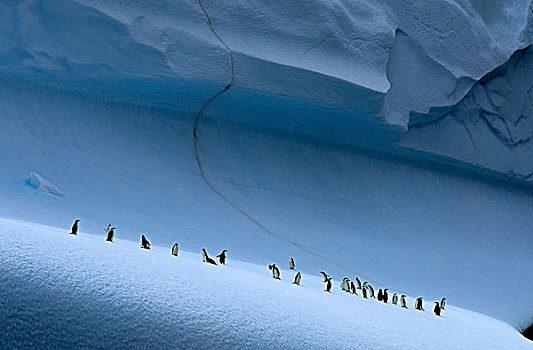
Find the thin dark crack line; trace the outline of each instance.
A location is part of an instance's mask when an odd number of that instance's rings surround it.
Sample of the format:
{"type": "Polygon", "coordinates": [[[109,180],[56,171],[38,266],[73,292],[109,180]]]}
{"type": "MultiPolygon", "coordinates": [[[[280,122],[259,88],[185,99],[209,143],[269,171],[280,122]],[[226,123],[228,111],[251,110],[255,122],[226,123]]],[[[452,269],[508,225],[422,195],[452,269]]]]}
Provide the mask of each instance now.
{"type": "MultiPolygon", "coordinates": [[[[213,34],[227,50],[230,56],[231,72],[231,80],[225,87],[210,98],[204,103],[196,115],[194,123],[193,135],[194,143],[195,156],[200,175],[202,179],[212,191],[216,194],[227,204],[249,220],[267,234],[277,239],[285,242],[307,253],[346,271],[356,276],[355,271],[348,267],[338,263],[324,256],[319,253],[296,242],[279,235],[273,232],[249,214],[243,210],[230,200],[221,192],[213,184],[206,176],[200,159],[199,150],[199,143],[198,136],[199,122],[205,111],[209,106],[213,102],[232,87],[235,80],[234,57],[233,52],[223,39],[218,35],[213,26],[211,20],[204,7],[201,0],[198,0],[198,4],[206,19],[207,24],[213,34]]],[[[359,276],[373,283],[384,286],[383,284],[359,273],[359,276]]],[[[399,288],[397,292],[402,292],[399,288]]]]}

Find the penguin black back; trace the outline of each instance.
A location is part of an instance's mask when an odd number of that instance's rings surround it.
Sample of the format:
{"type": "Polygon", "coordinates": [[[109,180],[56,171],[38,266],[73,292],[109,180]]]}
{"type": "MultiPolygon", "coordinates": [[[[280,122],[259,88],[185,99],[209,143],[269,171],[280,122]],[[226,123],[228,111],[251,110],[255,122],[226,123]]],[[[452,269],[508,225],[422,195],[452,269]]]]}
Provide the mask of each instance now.
{"type": "Polygon", "coordinates": [[[225,265],[226,263],[226,254],[227,250],[223,250],[218,256],[217,254],[217,258],[219,258],[219,260],[220,264],[225,265]]]}
{"type": "Polygon", "coordinates": [[[178,243],[175,243],[172,247],[171,251],[171,255],[177,257],[179,253],[179,247],[178,243]]]}
{"type": "Polygon", "coordinates": [[[301,279],[301,273],[299,272],[297,272],[294,278],[293,284],[300,285],[301,279]]]}
{"type": "Polygon", "coordinates": [[[76,219],[72,226],[70,234],[75,235],[79,234],[78,233],[78,224],[80,221],[80,219],[76,219]]]}
{"type": "Polygon", "coordinates": [[[357,293],[357,289],[353,281],[350,281],[350,290],[351,288],[350,292],[353,294],[358,295],[357,293]]]}
{"type": "Polygon", "coordinates": [[[272,264],[268,266],[269,270],[273,271],[272,272],[272,276],[275,280],[276,279],[280,280],[280,273],[279,268],[274,264],[272,264]]]}
{"type": "Polygon", "coordinates": [[[436,316],[441,316],[441,308],[439,302],[434,302],[435,305],[433,310],[436,316]]]}
{"type": "Polygon", "coordinates": [[[144,234],[141,237],[141,245],[140,243],[141,248],[148,250],[152,249],[151,248],[151,245],[149,241],[147,239],[144,234]]]}
{"type": "Polygon", "coordinates": [[[109,242],[113,243],[114,236],[114,232],[115,228],[113,226],[112,229],[111,227],[107,233],[106,241],[109,242]]]}
{"type": "Polygon", "coordinates": [[[416,299],[415,304],[415,309],[419,310],[420,311],[425,311],[423,307],[423,302],[422,297],[420,297],[416,299]]]}
{"type": "Polygon", "coordinates": [[[326,282],[326,287],[325,292],[331,293],[332,282],[332,278],[330,277],[329,276],[326,282]]]}
{"type": "Polygon", "coordinates": [[[202,250],[203,261],[206,263],[213,265],[217,265],[217,263],[213,259],[209,257],[204,247],[202,250]]]}
{"type": "Polygon", "coordinates": [[[295,263],[293,258],[290,258],[289,263],[289,269],[294,270],[295,268],[295,263]]]}
{"type": "Polygon", "coordinates": [[[408,309],[406,298],[406,296],[402,294],[400,298],[401,307],[407,309],[408,309]]]}

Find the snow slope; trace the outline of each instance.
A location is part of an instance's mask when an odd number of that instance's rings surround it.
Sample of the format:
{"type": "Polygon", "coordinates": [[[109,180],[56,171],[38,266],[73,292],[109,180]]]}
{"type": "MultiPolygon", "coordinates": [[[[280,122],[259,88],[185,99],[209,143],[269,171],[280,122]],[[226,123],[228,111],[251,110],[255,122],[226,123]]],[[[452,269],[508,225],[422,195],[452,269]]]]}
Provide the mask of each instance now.
{"type": "Polygon", "coordinates": [[[430,300],[426,300],[426,312],[415,311],[409,297],[409,310],[346,294],[335,287],[332,294],[324,293],[320,277],[304,274],[300,287],[291,284],[292,274],[282,269],[282,281],[274,281],[266,267],[240,262],[230,258],[227,265],[214,267],[203,264],[199,253],[181,252],[178,258],[171,257],[169,247],[154,246],[151,251],[140,250],[137,242],[118,240],[113,244],[104,242],[104,236],[89,235],[82,232],[76,238],[65,231],[47,226],[2,219],[0,223],[0,253],[3,262],[0,266],[0,328],[0,342],[7,348],[47,347],[76,348],[195,348],[298,349],[303,348],[378,349],[532,349],[533,345],[507,324],[486,316],[450,305],[439,319],[431,313],[430,300]]]}
{"type": "Polygon", "coordinates": [[[206,177],[235,205],[263,226],[258,226],[222,200],[206,186],[198,172],[191,136],[192,120],[185,113],[179,118],[167,111],[110,103],[32,88],[22,90],[3,88],[2,110],[10,116],[1,124],[5,142],[0,154],[9,166],[2,171],[0,180],[2,216],[68,227],[76,216],[82,219],[81,228],[99,234],[110,222],[117,227],[117,236],[136,240],[141,231],[154,235],[165,245],[170,245],[175,238],[195,251],[203,247],[226,246],[236,258],[253,263],[265,264],[292,256],[305,263],[305,273],[325,269],[341,274],[361,274],[378,284],[435,298],[445,295],[457,305],[491,315],[521,328],[531,321],[531,301],[526,291],[533,288],[532,282],[523,273],[533,268],[530,209],[533,205],[530,193],[527,189],[457,171],[452,167],[441,168],[384,154],[335,146],[266,129],[254,130],[228,119],[224,122],[205,119],[200,126],[199,152],[206,177]],[[36,170],[64,192],[60,198],[36,191],[26,183],[28,173],[36,170]],[[494,288],[495,278],[503,285],[515,286],[502,298],[499,288],[494,288]]]}

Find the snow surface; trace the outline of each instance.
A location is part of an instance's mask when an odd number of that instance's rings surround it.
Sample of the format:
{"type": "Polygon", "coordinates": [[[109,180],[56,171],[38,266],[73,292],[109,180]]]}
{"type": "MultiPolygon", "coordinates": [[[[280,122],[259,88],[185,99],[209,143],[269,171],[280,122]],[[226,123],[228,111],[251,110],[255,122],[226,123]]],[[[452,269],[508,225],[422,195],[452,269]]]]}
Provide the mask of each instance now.
{"type": "Polygon", "coordinates": [[[113,244],[104,241],[104,236],[86,234],[82,231],[79,236],[71,236],[65,230],[17,221],[0,219],[0,253],[2,260],[0,267],[0,343],[7,348],[47,347],[52,348],[171,348],[322,349],[326,348],[345,349],[532,349],[533,345],[507,324],[486,316],[450,305],[439,319],[431,313],[431,300],[426,300],[424,312],[414,311],[412,298],[408,298],[410,310],[347,294],[338,289],[339,276],[334,276],[336,280],[332,295],[324,292],[321,276],[303,274],[301,286],[291,285],[293,273],[282,268],[282,281],[273,280],[267,267],[235,261],[230,254],[227,266],[212,266],[201,263],[201,254],[181,251],[178,258],[170,256],[170,247],[157,246],[157,239],[152,239],[153,247],[150,251],[140,249],[138,243],[119,239],[113,244]]]}

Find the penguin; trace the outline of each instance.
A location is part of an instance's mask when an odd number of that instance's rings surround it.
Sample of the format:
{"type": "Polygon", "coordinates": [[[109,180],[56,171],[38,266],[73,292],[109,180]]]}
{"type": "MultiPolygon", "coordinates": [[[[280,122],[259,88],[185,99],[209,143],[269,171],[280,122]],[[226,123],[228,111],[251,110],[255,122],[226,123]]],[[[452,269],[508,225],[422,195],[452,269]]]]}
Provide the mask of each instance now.
{"type": "Polygon", "coordinates": [[[106,237],[109,232],[111,228],[111,224],[108,224],[107,228],[104,230],[106,234],[106,237]]]}
{"type": "Polygon", "coordinates": [[[415,309],[419,310],[420,311],[425,311],[423,307],[423,302],[422,297],[420,297],[416,299],[415,304],[415,309]]]}
{"type": "Polygon", "coordinates": [[[325,292],[331,293],[332,281],[331,283],[332,279],[331,277],[328,277],[326,283],[326,287],[325,292]]]}
{"type": "Polygon", "coordinates": [[[446,298],[442,298],[440,302],[440,309],[445,310],[446,298]]]}
{"type": "Polygon", "coordinates": [[[108,231],[106,241],[109,242],[113,243],[114,236],[114,232],[115,228],[113,227],[108,231]]]}
{"type": "Polygon", "coordinates": [[[435,315],[440,317],[441,315],[441,308],[439,302],[434,302],[435,305],[433,310],[435,314],[435,315]]]}
{"type": "Polygon", "coordinates": [[[386,287],[383,292],[382,300],[384,303],[388,303],[389,296],[388,291],[388,290],[386,287]]]}
{"type": "Polygon", "coordinates": [[[368,292],[365,284],[364,286],[363,284],[362,289],[362,295],[364,299],[368,299],[368,292]]]}
{"type": "Polygon", "coordinates": [[[345,291],[349,291],[348,287],[349,283],[349,279],[346,277],[344,277],[340,284],[340,286],[341,290],[345,291]]]}
{"type": "Polygon", "coordinates": [[[172,245],[171,254],[172,256],[176,256],[177,258],[179,251],[179,247],[178,243],[174,243],[173,247],[172,245]]]}
{"type": "Polygon", "coordinates": [[[272,276],[274,279],[281,280],[280,276],[280,272],[278,267],[274,264],[272,264],[268,266],[269,270],[273,271],[272,272],[272,276]]]}
{"type": "Polygon", "coordinates": [[[400,298],[401,307],[407,309],[408,309],[406,300],[406,296],[402,294],[400,298]]]}
{"type": "Polygon", "coordinates": [[[76,219],[73,225],[72,226],[70,234],[73,235],[77,235],[78,231],[78,224],[80,221],[80,219],[76,219]]]}
{"type": "Polygon", "coordinates": [[[226,263],[226,254],[227,250],[223,250],[218,256],[217,254],[217,258],[219,258],[219,261],[221,265],[225,265],[226,263]]]}
{"type": "Polygon", "coordinates": [[[203,247],[202,250],[203,262],[214,265],[218,265],[217,264],[213,259],[209,257],[205,249],[203,247]]]}
{"type": "Polygon", "coordinates": [[[373,287],[369,284],[367,284],[367,287],[370,293],[370,298],[376,298],[375,295],[375,291],[373,287]]]}
{"type": "Polygon", "coordinates": [[[398,301],[398,297],[397,293],[394,293],[392,297],[392,303],[395,305],[397,305],[398,301]]]}
{"type": "Polygon", "coordinates": [[[297,272],[294,278],[293,284],[300,285],[301,279],[301,273],[299,272],[297,272]]]}
{"type": "Polygon", "coordinates": [[[383,292],[381,288],[378,290],[377,299],[378,301],[382,301],[383,299],[383,292]]]}
{"type": "Polygon", "coordinates": [[[360,279],[356,276],[355,280],[357,285],[357,288],[361,289],[362,287],[360,279]]]}
{"type": "Polygon", "coordinates": [[[146,235],[141,235],[141,243],[140,245],[142,249],[150,250],[151,249],[151,245],[145,236],[146,235]]]}
{"type": "Polygon", "coordinates": [[[289,263],[289,269],[294,270],[295,270],[295,263],[293,258],[290,258],[289,263]]]}
{"type": "Polygon", "coordinates": [[[327,281],[329,277],[324,271],[322,271],[320,272],[323,278],[323,281],[324,283],[327,282],[327,281]]]}
{"type": "Polygon", "coordinates": [[[357,293],[357,289],[353,281],[350,281],[350,285],[351,293],[357,295],[358,295],[357,293]]]}

